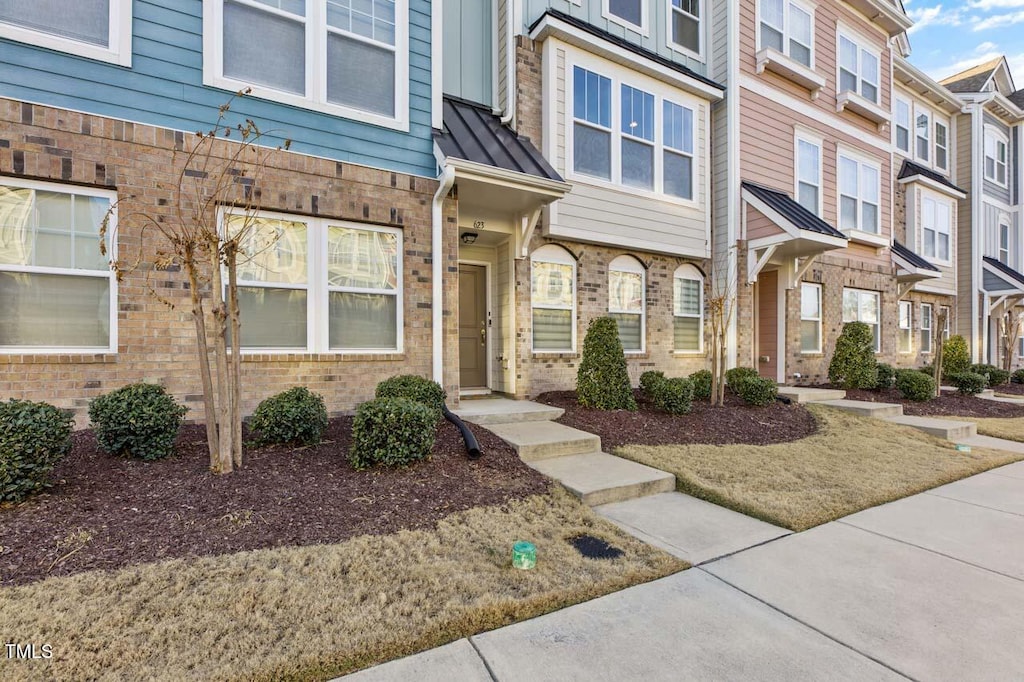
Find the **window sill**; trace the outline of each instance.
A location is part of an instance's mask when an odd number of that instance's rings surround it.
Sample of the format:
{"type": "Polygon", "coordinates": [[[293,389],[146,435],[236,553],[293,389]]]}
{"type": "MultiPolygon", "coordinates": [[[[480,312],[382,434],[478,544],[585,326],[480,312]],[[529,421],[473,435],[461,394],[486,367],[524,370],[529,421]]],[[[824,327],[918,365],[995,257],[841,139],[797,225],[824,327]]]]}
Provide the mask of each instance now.
{"type": "Polygon", "coordinates": [[[850,229],[842,231],[849,241],[873,246],[879,249],[890,246],[890,240],[886,236],[857,229],[850,229]]]}
{"type": "Polygon", "coordinates": [[[826,79],[811,69],[772,48],[765,47],[756,53],[756,72],[760,74],[767,70],[795,83],[809,90],[811,99],[817,99],[819,92],[826,84],[826,79]]]}
{"type": "Polygon", "coordinates": [[[707,357],[707,353],[702,350],[691,351],[683,350],[673,350],[672,353],[673,356],[682,357],[688,357],[692,358],[707,357]]]}
{"type": "Polygon", "coordinates": [[[876,124],[878,131],[881,132],[888,126],[891,116],[877,105],[858,94],[851,91],[843,91],[837,95],[837,112],[850,111],[859,115],[876,124]]]}
{"type": "Polygon", "coordinates": [[[61,352],[55,353],[46,353],[21,352],[9,354],[0,354],[0,364],[101,364],[116,363],[118,359],[117,354],[108,352],[90,353],[61,352]]]}
{"type": "Polygon", "coordinates": [[[553,360],[558,359],[575,359],[579,357],[579,353],[575,351],[534,351],[532,354],[533,359],[538,360],[544,360],[549,359],[553,360]]]}
{"type": "Polygon", "coordinates": [[[279,353],[259,352],[247,353],[243,352],[241,356],[242,363],[293,362],[393,362],[406,360],[406,354],[399,352],[371,353],[316,353],[292,352],[279,353]]]}
{"type": "Polygon", "coordinates": [[[625,355],[627,359],[649,359],[650,356],[648,352],[644,351],[624,351],[624,355],[625,355]]]}

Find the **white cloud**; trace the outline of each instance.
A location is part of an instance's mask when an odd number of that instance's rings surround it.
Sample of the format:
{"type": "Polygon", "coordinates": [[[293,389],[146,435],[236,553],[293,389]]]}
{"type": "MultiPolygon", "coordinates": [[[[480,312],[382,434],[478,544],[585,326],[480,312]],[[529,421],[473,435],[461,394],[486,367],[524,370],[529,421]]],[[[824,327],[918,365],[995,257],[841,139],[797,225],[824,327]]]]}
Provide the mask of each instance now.
{"type": "Polygon", "coordinates": [[[1024,22],[1024,11],[990,16],[985,19],[977,21],[972,25],[972,30],[976,32],[996,28],[1004,28],[1015,24],[1024,22]]]}
{"type": "Polygon", "coordinates": [[[950,76],[982,63],[987,62],[1002,55],[996,51],[981,53],[975,52],[966,56],[960,55],[956,61],[939,68],[929,69],[929,74],[935,79],[940,81],[950,76]]]}
{"type": "Polygon", "coordinates": [[[988,41],[979,44],[975,49],[975,53],[988,53],[996,51],[999,47],[995,43],[988,41]]]}
{"type": "Polygon", "coordinates": [[[962,22],[961,9],[944,10],[942,5],[940,4],[933,7],[926,7],[910,9],[907,13],[909,18],[914,21],[914,25],[907,32],[911,34],[931,25],[944,25],[959,26],[962,22]]]}
{"type": "Polygon", "coordinates": [[[1011,9],[1024,7],[1024,0],[974,0],[969,5],[970,8],[984,11],[989,11],[995,9],[1011,9]]]}

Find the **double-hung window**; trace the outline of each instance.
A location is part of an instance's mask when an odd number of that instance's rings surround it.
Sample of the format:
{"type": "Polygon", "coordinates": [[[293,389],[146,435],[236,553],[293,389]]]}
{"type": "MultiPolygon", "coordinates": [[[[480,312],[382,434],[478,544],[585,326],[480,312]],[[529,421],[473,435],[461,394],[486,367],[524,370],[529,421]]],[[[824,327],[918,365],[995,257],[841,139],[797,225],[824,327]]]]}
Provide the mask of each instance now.
{"type": "Polygon", "coordinates": [[[204,33],[205,37],[204,80],[205,84],[234,89],[252,85],[255,95],[401,130],[408,126],[408,0],[204,0],[204,33]]]}
{"type": "Polygon", "coordinates": [[[950,338],[951,328],[951,308],[948,306],[942,306],[940,309],[940,315],[943,322],[942,337],[944,340],[950,338]]]}
{"type": "Polygon", "coordinates": [[[643,32],[647,26],[645,21],[647,0],[603,0],[605,16],[617,23],[625,24],[643,32]]]}
{"type": "Polygon", "coordinates": [[[811,69],[813,50],[813,13],[800,4],[787,0],[760,0],[759,7],[760,25],[759,30],[760,48],[772,48],[811,69]]]}
{"type": "Polygon", "coordinates": [[[912,353],[912,334],[913,304],[909,301],[899,301],[899,317],[898,321],[899,337],[899,353],[912,353]]]}
{"type": "Polygon", "coordinates": [[[126,66],[131,66],[132,0],[75,0],[71,2],[56,2],[52,0],[0,0],[0,37],[27,43],[84,57],[126,66]]]}
{"type": "Polygon", "coordinates": [[[112,192],[0,178],[0,309],[3,321],[0,325],[0,352],[116,352],[116,280],[109,265],[114,246],[109,236],[116,233],[112,214],[106,235],[108,256],[101,255],[101,225],[117,196],[112,192]]]}
{"type": "Polygon", "coordinates": [[[612,83],[609,78],[576,66],[573,71],[573,90],[574,94],[573,109],[573,152],[574,168],[576,172],[608,180],[612,179],[612,141],[611,118],[612,83]]]}
{"type": "Polygon", "coordinates": [[[663,177],[664,193],[688,200],[693,198],[694,145],[693,132],[693,110],[666,100],[663,103],[663,177]]]}
{"type": "Polygon", "coordinates": [[[821,165],[822,147],[820,140],[798,135],[796,139],[796,199],[802,206],[815,215],[821,215],[821,201],[822,169],[821,165]]]}
{"type": "Polygon", "coordinates": [[[702,37],[701,32],[702,0],[671,0],[668,4],[669,18],[670,42],[676,46],[699,56],[702,54],[702,37]]]}
{"type": "Polygon", "coordinates": [[[857,39],[840,32],[839,37],[839,92],[849,91],[856,93],[875,104],[879,104],[879,67],[880,61],[877,52],[869,49],[857,39]]]}
{"type": "Polygon", "coordinates": [[[645,269],[637,259],[631,256],[619,256],[612,261],[609,267],[609,301],[608,305],[609,315],[617,321],[619,336],[625,352],[642,352],[645,347],[645,269]]]}
{"type": "Polygon", "coordinates": [[[576,337],[575,326],[576,296],[575,291],[576,261],[567,251],[555,245],[544,245],[531,254],[532,343],[534,352],[572,352],[575,348],[576,337]]]}
{"type": "Polygon", "coordinates": [[[1007,151],[1008,143],[1006,137],[992,129],[986,129],[984,140],[984,173],[986,179],[1003,186],[1007,186],[1007,151]]]}
{"type": "Polygon", "coordinates": [[[952,221],[951,202],[926,195],[921,197],[922,217],[921,221],[922,231],[922,247],[923,255],[927,258],[948,263],[951,259],[950,254],[952,221]]]}
{"type": "Polygon", "coordinates": [[[848,288],[843,289],[843,323],[857,321],[868,324],[872,328],[874,340],[874,349],[876,353],[880,351],[880,292],[848,288]]]}
{"type": "Polygon", "coordinates": [[[931,135],[931,115],[927,110],[920,108],[916,108],[915,115],[915,133],[916,147],[915,151],[917,159],[922,161],[928,163],[930,159],[931,135]]]}
{"type": "Polygon", "coordinates": [[[949,138],[948,140],[949,129],[947,124],[936,119],[934,123],[934,145],[935,149],[934,160],[935,167],[941,170],[948,170],[949,138]]]}
{"type": "Polygon", "coordinates": [[[921,304],[921,319],[920,323],[921,341],[921,353],[927,354],[932,352],[933,313],[933,308],[931,304],[921,304]]]}
{"type": "Polygon", "coordinates": [[[820,353],[822,349],[822,289],[820,284],[808,283],[801,283],[801,306],[800,341],[802,353],[820,353]]]}
{"type": "Polygon", "coordinates": [[[1009,264],[1010,244],[1010,228],[1008,223],[1001,219],[998,226],[998,260],[1004,264],[1009,264]]]}
{"type": "Polygon", "coordinates": [[[371,230],[356,226],[328,224],[326,228],[326,280],[328,304],[328,346],[331,350],[394,349],[398,347],[400,311],[400,272],[399,265],[400,233],[389,230],[371,230]]]}
{"type": "Polygon", "coordinates": [[[654,140],[655,136],[654,121],[654,96],[641,90],[622,84],[620,93],[621,115],[621,171],[623,184],[642,189],[654,190],[654,140]]]}
{"type": "Polygon", "coordinates": [[[692,265],[687,264],[677,267],[673,277],[674,310],[674,352],[701,352],[703,348],[703,277],[698,269],[692,265]]]}
{"type": "Polygon", "coordinates": [[[880,166],[863,160],[840,151],[838,156],[839,210],[840,230],[856,230],[876,234],[880,232],[879,208],[880,202],[880,166]]]}
{"type": "Polygon", "coordinates": [[[899,98],[894,98],[894,119],[895,141],[896,147],[901,151],[908,154],[910,153],[910,132],[911,106],[909,102],[899,98]]]}

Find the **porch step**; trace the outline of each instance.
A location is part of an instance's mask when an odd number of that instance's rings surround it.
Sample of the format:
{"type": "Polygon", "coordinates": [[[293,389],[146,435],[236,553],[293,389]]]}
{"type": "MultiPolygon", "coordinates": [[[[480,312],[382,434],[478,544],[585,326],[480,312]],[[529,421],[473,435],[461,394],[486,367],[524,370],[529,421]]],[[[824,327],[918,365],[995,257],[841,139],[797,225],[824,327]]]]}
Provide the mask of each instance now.
{"type": "Polygon", "coordinates": [[[780,386],[778,390],[779,396],[788,398],[796,403],[820,402],[827,401],[842,400],[846,398],[846,391],[837,389],[825,389],[796,386],[780,386]]]}
{"type": "Polygon", "coordinates": [[[505,398],[484,398],[486,399],[463,400],[455,413],[463,420],[484,426],[525,422],[548,421],[556,420],[564,414],[563,409],[525,400],[513,400],[505,398]]]}
{"type": "Polygon", "coordinates": [[[601,437],[551,421],[534,421],[488,425],[490,430],[515,449],[522,460],[528,463],[548,458],[555,458],[601,451],[601,437]]]}
{"type": "Polygon", "coordinates": [[[894,417],[903,416],[903,405],[886,403],[841,399],[843,400],[815,401],[815,403],[853,413],[860,416],[880,418],[894,417]]]}
{"type": "Polygon", "coordinates": [[[951,441],[960,441],[977,435],[977,427],[975,423],[969,422],[946,420],[927,417],[902,415],[895,417],[886,417],[887,421],[898,424],[912,427],[943,439],[951,441]]]}
{"type": "Polygon", "coordinates": [[[535,470],[557,481],[588,506],[601,505],[675,490],[675,475],[599,451],[526,462],[535,470]]]}

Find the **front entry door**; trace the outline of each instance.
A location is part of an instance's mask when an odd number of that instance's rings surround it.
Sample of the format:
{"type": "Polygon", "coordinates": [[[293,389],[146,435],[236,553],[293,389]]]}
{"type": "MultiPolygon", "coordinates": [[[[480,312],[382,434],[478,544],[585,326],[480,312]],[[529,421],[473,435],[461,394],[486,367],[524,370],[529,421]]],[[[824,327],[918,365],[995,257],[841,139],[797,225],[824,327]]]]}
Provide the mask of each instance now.
{"type": "Polygon", "coordinates": [[[483,266],[464,264],[459,265],[459,340],[460,362],[460,387],[465,388],[487,388],[486,315],[486,270],[483,266]]]}
{"type": "Polygon", "coordinates": [[[779,322],[778,307],[778,270],[760,272],[757,283],[758,344],[757,357],[757,368],[759,375],[777,381],[779,348],[778,339],[779,322]]]}

